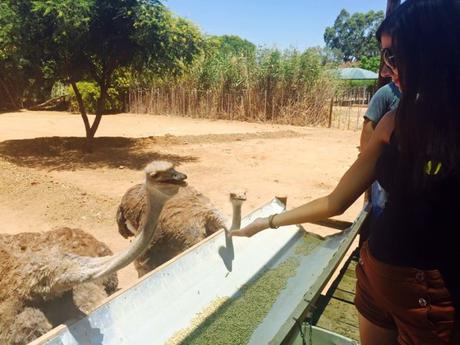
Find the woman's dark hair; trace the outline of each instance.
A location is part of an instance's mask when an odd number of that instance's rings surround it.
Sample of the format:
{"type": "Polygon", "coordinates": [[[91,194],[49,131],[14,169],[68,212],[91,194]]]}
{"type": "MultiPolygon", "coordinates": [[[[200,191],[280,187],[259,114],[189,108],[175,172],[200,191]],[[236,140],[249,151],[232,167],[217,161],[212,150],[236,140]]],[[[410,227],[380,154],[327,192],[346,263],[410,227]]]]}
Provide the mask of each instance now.
{"type": "Polygon", "coordinates": [[[390,28],[391,22],[390,24],[391,17],[386,17],[379,26],[376,31],[375,35],[379,43],[380,41],[381,43],[381,36],[385,34],[390,35],[390,28]]]}
{"type": "Polygon", "coordinates": [[[427,163],[431,161],[430,165],[436,166],[441,163],[442,167],[435,177],[440,178],[447,175],[459,174],[460,170],[460,0],[407,0],[386,18],[377,32],[379,36],[387,33],[392,39],[392,49],[399,75],[402,94],[399,106],[396,112],[395,131],[401,154],[401,161],[405,170],[410,172],[411,177],[417,187],[425,186],[430,177],[426,171],[427,163]]]}

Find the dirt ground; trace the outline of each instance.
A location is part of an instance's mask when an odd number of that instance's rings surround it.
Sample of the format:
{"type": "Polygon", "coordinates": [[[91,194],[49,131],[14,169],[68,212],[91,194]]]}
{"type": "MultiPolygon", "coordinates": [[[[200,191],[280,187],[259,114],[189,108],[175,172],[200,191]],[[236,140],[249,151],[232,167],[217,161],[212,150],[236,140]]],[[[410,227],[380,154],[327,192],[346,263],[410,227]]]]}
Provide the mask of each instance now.
{"type": "MultiPolygon", "coordinates": [[[[275,196],[288,196],[288,209],[330,192],[358,154],[359,131],[318,128],[309,128],[219,120],[215,121],[178,117],[126,114],[104,116],[97,134],[96,149],[93,154],[82,154],[80,149],[83,144],[84,126],[79,115],[62,112],[30,112],[0,113],[0,214],[3,232],[13,233],[29,231],[43,231],[62,226],[77,227],[89,232],[109,246],[115,252],[125,248],[130,243],[118,234],[115,219],[116,208],[124,192],[132,185],[143,180],[142,168],[152,159],[163,159],[175,162],[188,176],[188,182],[206,195],[229,216],[232,210],[227,195],[234,187],[247,190],[248,200],[242,208],[245,214],[269,201],[275,196]]],[[[119,272],[120,287],[126,287],[138,278],[134,269],[131,265],[119,272]]],[[[361,198],[343,215],[336,218],[351,221],[356,217],[362,206],[361,198]]],[[[307,229],[324,235],[331,233],[330,229],[306,224],[307,229]]]]}

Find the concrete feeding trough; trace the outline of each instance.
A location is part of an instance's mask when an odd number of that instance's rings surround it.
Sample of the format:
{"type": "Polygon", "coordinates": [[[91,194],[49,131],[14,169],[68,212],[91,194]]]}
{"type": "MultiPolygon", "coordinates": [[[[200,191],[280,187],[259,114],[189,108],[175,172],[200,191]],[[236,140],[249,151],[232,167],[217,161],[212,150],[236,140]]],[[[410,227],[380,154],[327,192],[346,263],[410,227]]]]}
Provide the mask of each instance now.
{"type": "MultiPolygon", "coordinates": [[[[75,323],[58,327],[36,340],[33,344],[64,345],[84,344],[99,345],[136,344],[281,344],[293,328],[297,327],[296,322],[312,304],[327,282],[352,243],[368,211],[363,210],[351,227],[339,234],[323,238],[307,232],[300,226],[291,226],[267,230],[251,238],[228,238],[223,231],[218,232],[145,276],[130,287],[111,296],[90,314],[75,323]]],[[[256,218],[284,211],[285,205],[276,198],[242,219],[242,227],[256,218]]],[[[329,337],[331,344],[354,344],[337,335],[333,337],[322,331],[316,331],[322,337],[329,337]]]]}

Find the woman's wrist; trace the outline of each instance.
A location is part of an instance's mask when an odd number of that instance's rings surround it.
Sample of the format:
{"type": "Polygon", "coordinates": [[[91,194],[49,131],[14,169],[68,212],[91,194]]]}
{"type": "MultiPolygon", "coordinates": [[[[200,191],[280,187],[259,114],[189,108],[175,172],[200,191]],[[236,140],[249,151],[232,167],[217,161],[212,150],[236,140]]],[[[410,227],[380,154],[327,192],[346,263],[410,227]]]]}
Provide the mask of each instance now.
{"type": "Polygon", "coordinates": [[[274,214],[270,215],[267,219],[268,219],[268,227],[274,229],[276,229],[280,226],[276,226],[275,222],[274,224],[274,218],[279,214],[274,214]]]}

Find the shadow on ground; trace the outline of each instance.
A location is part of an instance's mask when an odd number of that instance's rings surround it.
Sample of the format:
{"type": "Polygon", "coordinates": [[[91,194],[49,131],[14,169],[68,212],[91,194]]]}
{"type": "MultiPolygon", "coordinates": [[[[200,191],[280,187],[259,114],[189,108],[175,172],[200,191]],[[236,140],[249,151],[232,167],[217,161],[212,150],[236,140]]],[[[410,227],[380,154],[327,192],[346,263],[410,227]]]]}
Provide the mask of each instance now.
{"type": "Polygon", "coordinates": [[[94,139],[94,153],[84,153],[85,138],[79,137],[42,137],[32,139],[10,140],[0,142],[0,158],[19,166],[51,170],[72,170],[84,168],[117,168],[121,166],[132,169],[141,169],[152,160],[165,160],[178,164],[197,161],[198,157],[169,154],[164,154],[152,148],[152,144],[156,144],[154,138],[99,137],[94,139]]]}
{"type": "Polygon", "coordinates": [[[178,165],[182,163],[198,161],[197,157],[160,153],[161,149],[176,145],[225,143],[252,140],[263,140],[304,137],[311,135],[290,130],[278,131],[247,133],[215,134],[175,136],[168,134],[162,136],[138,138],[114,137],[98,137],[94,139],[94,153],[83,153],[86,138],[80,137],[42,137],[30,139],[7,140],[0,143],[0,158],[19,166],[52,170],[72,170],[84,168],[100,168],[104,167],[115,168],[122,166],[133,169],[141,169],[152,160],[166,160],[178,165]]]}

